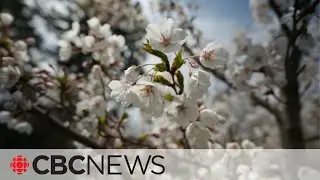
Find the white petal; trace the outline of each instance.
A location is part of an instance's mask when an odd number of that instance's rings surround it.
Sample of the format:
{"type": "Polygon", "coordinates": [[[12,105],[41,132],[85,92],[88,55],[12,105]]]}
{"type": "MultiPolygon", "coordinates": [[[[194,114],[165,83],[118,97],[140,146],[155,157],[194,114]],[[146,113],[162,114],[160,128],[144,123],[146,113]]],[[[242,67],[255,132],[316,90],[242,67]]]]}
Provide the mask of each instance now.
{"type": "Polygon", "coordinates": [[[32,133],[33,129],[31,125],[29,123],[25,122],[20,122],[22,123],[18,123],[14,128],[14,130],[18,131],[20,133],[24,133],[28,135],[30,135],[32,133]]]}
{"type": "Polygon", "coordinates": [[[167,37],[171,37],[173,33],[174,27],[174,20],[170,18],[166,19],[165,18],[162,22],[160,29],[161,34],[163,34],[167,36],[167,37]]]}
{"type": "Polygon", "coordinates": [[[170,53],[179,52],[177,51],[181,50],[181,45],[177,43],[171,43],[171,44],[165,47],[164,46],[163,52],[166,53],[170,53]]]}
{"type": "Polygon", "coordinates": [[[122,85],[121,81],[117,80],[112,80],[108,85],[108,87],[112,89],[113,90],[119,89],[123,86],[122,85]]]}
{"type": "Polygon", "coordinates": [[[157,39],[159,40],[161,36],[160,30],[160,26],[156,24],[149,24],[146,28],[147,35],[147,39],[154,38],[152,39],[157,39]]]}
{"type": "Polygon", "coordinates": [[[137,68],[136,66],[132,66],[130,67],[126,70],[124,71],[125,77],[127,81],[127,82],[131,83],[135,83],[138,80],[139,76],[139,71],[138,73],[137,68]]]}
{"type": "Polygon", "coordinates": [[[188,36],[187,31],[186,31],[182,29],[175,29],[171,39],[171,42],[181,42],[181,45],[184,43],[187,37],[188,36]]]}
{"type": "Polygon", "coordinates": [[[87,21],[87,23],[90,29],[98,29],[96,28],[100,27],[100,20],[96,17],[94,17],[90,19],[87,21]]]}

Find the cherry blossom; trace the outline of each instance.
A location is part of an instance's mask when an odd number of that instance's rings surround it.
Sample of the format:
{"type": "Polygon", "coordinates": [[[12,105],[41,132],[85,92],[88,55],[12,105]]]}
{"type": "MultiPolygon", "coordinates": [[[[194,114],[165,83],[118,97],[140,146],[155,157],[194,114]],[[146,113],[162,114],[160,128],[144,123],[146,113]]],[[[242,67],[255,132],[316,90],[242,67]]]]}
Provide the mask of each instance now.
{"type": "Polygon", "coordinates": [[[130,105],[133,101],[137,101],[137,98],[131,91],[132,84],[129,83],[124,80],[120,81],[116,80],[112,80],[108,85],[108,86],[112,91],[110,95],[110,97],[117,101],[117,102],[121,102],[122,106],[124,106],[125,107],[130,105]]]}
{"type": "Polygon", "coordinates": [[[145,81],[140,81],[135,84],[137,85],[135,85],[130,88],[132,101],[132,105],[136,106],[141,108],[145,115],[149,114],[151,116],[160,116],[163,111],[164,105],[164,101],[156,87],[153,83],[145,81]],[[135,97],[133,99],[133,96],[137,96],[135,97]]]}
{"type": "Polygon", "coordinates": [[[180,126],[185,127],[191,122],[196,121],[199,115],[199,112],[194,102],[190,100],[186,99],[182,99],[184,100],[175,101],[170,104],[168,108],[166,108],[166,112],[170,119],[179,124],[180,126]]]}
{"type": "Polygon", "coordinates": [[[11,25],[14,20],[14,18],[11,14],[7,13],[1,13],[0,15],[0,19],[3,24],[7,26],[11,25]]]}
{"type": "Polygon", "coordinates": [[[186,93],[186,94],[188,98],[197,100],[197,99],[201,98],[211,85],[210,81],[210,77],[208,73],[201,70],[197,71],[199,72],[193,73],[188,82],[187,88],[188,90],[186,93]]]}
{"type": "Polygon", "coordinates": [[[149,24],[146,29],[147,33],[146,37],[150,42],[151,47],[158,50],[162,51],[166,53],[170,53],[179,51],[181,47],[184,43],[186,40],[187,36],[187,32],[184,30],[177,28],[176,27],[174,20],[169,18],[170,19],[165,19],[159,24],[149,24]]]}
{"type": "Polygon", "coordinates": [[[186,130],[186,134],[188,138],[189,142],[192,146],[192,148],[207,149],[209,148],[210,133],[209,132],[201,123],[197,122],[193,122],[188,126],[186,130]]]}
{"type": "Polygon", "coordinates": [[[268,63],[268,56],[265,48],[259,45],[254,45],[256,46],[251,46],[248,48],[248,52],[247,57],[243,65],[248,68],[251,69],[258,69],[262,67],[268,63]]]}
{"type": "Polygon", "coordinates": [[[60,60],[62,61],[66,61],[70,59],[72,55],[72,47],[70,43],[66,41],[62,40],[60,40],[59,43],[60,48],[59,52],[60,60]]]}
{"type": "Polygon", "coordinates": [[[200,62],[206,67],[214,69],[220,66],[222,66],[226,64],[228,62],[229,58],[229,54],[228,52],[223,46],[220,42],[216,41],[209,43],[202,51],[200,55],[200,62]]]}

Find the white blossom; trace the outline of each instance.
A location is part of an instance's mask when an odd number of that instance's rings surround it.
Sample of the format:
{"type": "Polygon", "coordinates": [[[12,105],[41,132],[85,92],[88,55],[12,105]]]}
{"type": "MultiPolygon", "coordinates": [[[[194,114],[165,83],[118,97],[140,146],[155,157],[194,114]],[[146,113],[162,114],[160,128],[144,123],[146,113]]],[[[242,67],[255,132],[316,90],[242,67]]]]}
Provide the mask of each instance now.
{"type": "Polygon", "coordinates": [[[189,100],[187,99],[183,99],[183,100],[171,102],[166,108],[166,112],[169,117],[178,124],[183,127],[186,127],[191,122],[196,121],[199,115],[199,112],[194,101],[189,100]]]}
{"type": "Polygon", "coordinates": [[[2,124],[6,124],[12,119],[11,114],[9,111],[0,111],[0,123],[2,124]]]}
{"type": "Polygon", "coordinates": [[[209,148],[210,133],[209,132],[201,123],[197,122],[193,122],[187,127],[186,131],[186,135],[190,144],[192,145],[192,148],[207,149],[209,148]]]}
{"type": "Polygon", "coordinates": [[[96,17],[94,17],[90,19],[87,22],[87,23],[90,29],[90,35],[96,36],[98,38],[106,38],[110,36],[111,35],[110,26],[109,24],[105,24],[101,25],[100,22],[100,20],[96,17]]]}
{"type": "Polygon", "coordinates": [[[149,24],[146,29],[147,33],[146,37],[150,42],[151,47],[154,49],[159,50],[165,53],[170,53],[179,51],[181,47],[184,43],[185,42],[187,37],[187,33],[186,31],[179,28],[176,28],[176,26],[173,19],[169,18],[170,19],[165,19],[159,24],[149,24]]]}
{"type": "Polygon", "coordinates": [[[93,45],[94,47],[95,39],[93,36],[84,36],[82,40],[83,44],[82,42],[82,51],[85,53],[92,51],[93,45]]]}
{"type": "Polygon", "coordinates": [[[202,51],[200,55],[200,62],[206,67],[213,69],[217,68],[218,66],[222,66],[226,64],[228,62],[229,58],[229,54],[228,52],[220,42],[216,41],[209,43],[202,51]]]}
{"type": "Polygon", "coordinates": [[[106,103],[103,97],[104,96],[97,96],[91,99],[90,100],[89,104],[88,104],[91,109],[91,112],[95,114],[98,117],[104,116],[106,111],[106,103]]]}
{"type": "Polygon", "coordinates": [[[20,122],[16,124],[13,129],[17,131],[22,134],[24,134],[31,135],[31,134],[33,130],[33,129],[30,123],[26,122],[20,122]]]}
{"type": "Polygon", "coordinates": [[[109,36],[107,41],[108,41],[109,44],[117,48],[120,48],[124,46],[125,44],[125,38],[123,36],[119,35],[113,35],[109,36]]]}
{"type": "Polygon", "coordinates": [[[96,29],[100,27],[100,20],[96,17],[94,17],[90,19],[87,21],[87,23],[90,29],[96,29]]]}
{"type": "Polygon", "coordinates": [[[72,28],[64,33],[62,36],[63,40],[70,42],[74,42],[77,38],[78,35],[80,31],[80,26],[79,22],[73,22],[72,24],[72,28]]]}
{"type": "Polygon", "coordinates": [[[146,81],[140,81],[135,85],[130,88],[130,90],[132,95],[131,96],[133,106],[140,107],[146,116],[146,114],[147,114],[151,116],[160,116],[163,111],[164,105],[164,101],[156,87],[153,83],[146,81]],[[136,96],[138,98],[132,98],[132,96],[136,96]]]}
{"type": "Polygon", "coordinates": [[[59,56],[61,61],[65,61],[69,60],[72,56],[72,47],[70,43],[66,41],[62,40],[60,40],[58,44],[59,44],[60,47],[59,52],[59,56]]]}
{"type": "Polygon", "coordinates": [[[121,81],[117,80],[112,80],[108,85],[108,86],[112,91],[110,95],[110,97],[116,101],[121,103],[124,107],[128,106],[133,102],[131,101],[137,100],[132,98],[138,98],[131,92],[130,88],[132,87],[132,84],[129,83],[124,80],[121,81]]]}
{"type": "Polygon", "coordinates": [[[139,76],[139,72],[137,67],[136,66],[132,66],[130,67],[126,70],[124,72],[126,81],[130,83],[134,83],[138,80],[139,76]]]}
{"type": "Polygon", "coordinates": [[[263,46],[259,45],[254,45],[256,46],[251,46],[248,48],[248,52],[247,57],[243,65],[248,68],[253,69],[258,69],[262,67],[268,63],[268,57],[266,51],[266,50],[263,46]]]}
{"type": "Polygon", "coordinates": [[[11,14],[7,13],[1,13],[0,16],[1,23],[2,23],[7,26],[11,25],[14,20],[14,18],[11,14]]]}
{"type": "Polygon", "coordinates": [[[222,123],[226,121],[227,120],[223,117],[219,115],[213,111],[209,109],[205,109],[201,111],[200,110],[200,114],[199,119],[202,124],[208,127],[213,127],[219,123],[222,123]]]}
{"type": "Polygon", "coordinates": [[[186,94],[188,98],[196,100],[202,97],[204,94],[207,91],[211,84],[210,81],[210,77],[208,73],[204,71],[200,70],[195,73],[193,73],[188,82],[187,86],[187,90],[186,94]]]}
{"type": "Polygon", "coordinates": [[[6,67],[0,68],[0,87],[10,88],[14,86],[18,81],[20,78],[22,74],[22,73],[19,67],[15,66],[10,66],[6,67]]]}

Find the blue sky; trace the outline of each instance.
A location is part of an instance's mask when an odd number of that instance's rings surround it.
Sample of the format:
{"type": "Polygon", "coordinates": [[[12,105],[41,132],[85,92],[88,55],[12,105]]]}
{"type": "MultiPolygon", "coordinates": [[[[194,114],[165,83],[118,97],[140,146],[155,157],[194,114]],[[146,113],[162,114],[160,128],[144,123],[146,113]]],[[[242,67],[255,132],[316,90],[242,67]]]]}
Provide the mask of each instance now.
{"type": "MultiPolygon", "coordinates": [[[[200,9],[196,12],[197,18],[195,24],[201,29],[204,34],[204,37],[209,40],[218,40],[223,41],[227,43],[231,40],[233,36],[235,31],[239,30],[248,29],[252,26],[252,22],[251,13],[249,5],[249,0],[175,0],[175,1],[196,3],[200,5],[200,9]]],[[[146,14],[149,16],[149,21],[153,22],[159,18],[151,9],[149,3],[153,0],[134,0],[136,1],[140,1],[146,14]]],[[[168,1],[164,0],[162,1],[168,1]]]]}
{"type": "Polygon", "coordinates": [[[216,39],[224,41],[229,41],[233,36],[234,32],[240,29],[246,29],[252,26],[252,22],[251,13],[249,5],[249,0],[199,0],[200,8],[198,14],[197,12],[198,17],[196,23],[201,29],[204,33],[205,37],[211,40],[216,39]]]}

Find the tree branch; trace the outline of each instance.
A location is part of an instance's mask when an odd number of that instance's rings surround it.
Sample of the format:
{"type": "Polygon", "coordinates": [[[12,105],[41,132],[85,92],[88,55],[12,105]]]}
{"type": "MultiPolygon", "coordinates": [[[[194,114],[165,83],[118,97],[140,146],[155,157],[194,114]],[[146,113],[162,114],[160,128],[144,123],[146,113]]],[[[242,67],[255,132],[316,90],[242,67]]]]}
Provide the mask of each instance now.
{"type": "Polygon", "coordinates": [[[283,15],[281,11],[281,9],[277,3],[276,4],[275,0],[269,0],[269,4],[270,6],[273,10],[277,16],[280,22],[282,28],[286,35],[289,37],[292,35],[292,32],[289,27],[285,24],[281,22],[282,17],[283,15]]]}
{"type": "Polygon", "coordinates": [[[82,135],[76,131],[66,127],[65,126],[60,120],[53,116],[47,111],[37,106],[33,106],[31,112],[35,113],[39,113],[47,117],[48,117],[47,120],[53,127],[55,127],[63,132],[66,136],[71,138],[75,140],[88,147],[95,149],[103,149],[104,147],[100,144],[82,135]]]}

